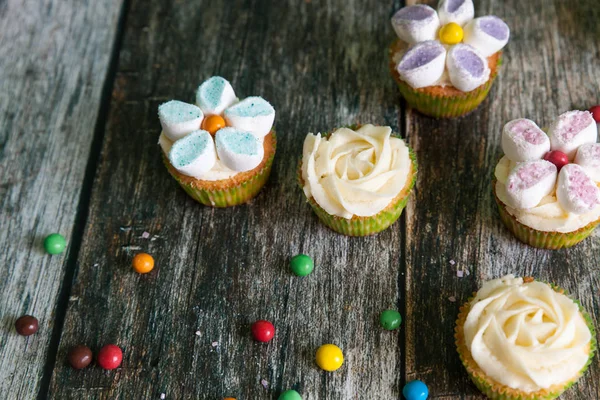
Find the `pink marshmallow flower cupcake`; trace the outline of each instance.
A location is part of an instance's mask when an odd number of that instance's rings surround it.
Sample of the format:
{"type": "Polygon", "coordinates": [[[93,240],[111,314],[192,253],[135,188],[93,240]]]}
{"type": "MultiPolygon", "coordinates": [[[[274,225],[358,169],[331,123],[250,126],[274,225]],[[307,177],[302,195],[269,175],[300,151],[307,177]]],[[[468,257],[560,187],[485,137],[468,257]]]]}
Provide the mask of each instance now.
{"type": "Polygon", "coordinates": [[[589,111],[570,111],[563,114],[551,125],[547,134],[529,119],[519,119],[508,122],[504,127],[502,137],[502,147],[505,154],[496,167],[495,172],[494,192],[503,222],[520,241],[535,247],[553,249],[571,247],[589,236],[600,221],[600,143],[596,143],[599,129],[589,111]]]}

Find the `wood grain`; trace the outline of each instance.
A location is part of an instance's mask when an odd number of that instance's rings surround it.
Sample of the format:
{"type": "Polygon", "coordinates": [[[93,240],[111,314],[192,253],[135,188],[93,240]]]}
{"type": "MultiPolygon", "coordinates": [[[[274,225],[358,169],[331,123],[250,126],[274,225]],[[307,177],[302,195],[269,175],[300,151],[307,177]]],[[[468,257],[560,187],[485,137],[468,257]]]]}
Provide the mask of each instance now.
{"type": "MultiPolygon", "coordinates": [[[[600,44],[592,39],[600,32],[597,22],[600,14],[595,2],[533,1],[475,1],[476,15],[494,14],[502,17],[511,28],[511,40],[506,48],[503,69],[489,97],[480,109],[462,119],[437,121],[409,111],[406,117],[406,130],[419,157],[420,173],[415,200],[407,210],[407,231],[406,356],[406,379],[422,379],[428,383],[433,398],[482,398],[463,370],[453,345],[453,326],[459,307],[485,280],[511,273],[522,276],[529,275],[564,287],[580,300],[598,325],[600,314],[599,242],[598,235],[571,249],[559,251],[536,250],[517,241],[501,224],[491,190],[492,171],[501,155],[500,140],[502,126],[510,120],[521,117],[530,118],[545,127],[562,112],[573,109],[586,109],[598,102],[600,93],[600,75],[593,70],[600,59],[600,44]],[[457,277],[457,270],[470,272],[462,278],[457,277]]],[[[566,399],[600,399],[600,359],[596,357],[588,372],[579,383],[560,398],[566,399]]]]}
{"type": "Polygon", "coordinates": [[[103,399],[158,398],[164,393],[168,399],[236,397],[240,399],[272,399],[285,389],[295,388],[307,399],[363,399],[375,394],[396,398],[400,397],[402,356],[400,333],[383,332],[376,321],[381,310],[400,306],[403,278],[403,234],[401,222],[376,237],[349,238],[333,233],[317,221],[296,183],[296,168],[305,134],[357,122],[398,126],[398,93],[385,65],[385,49],[394,36],[387,23],[393,6],[351,0],[310,1],[280,0],[175,2],[168,0],[138,0],[131,3],[105,140],[91,203],[89,222],[84,237],[50,394],[54,399],[85,398],[103,399]],[[229,78],[239,96],[261,95],[275,106],[278,150],[270,182],[251,204],[229,209],[211,209],[195,203],[172,180],[162,164],[157,141],[160,128],[157,117],[157,105],[172,98],[192,102],[196,86],[214,73],[229,78]],[[75,372],[62,362],[70,346],[83,342],[96,349],[111,341],[125,349],[123,367],[110,373],[94,368],[75,372]],[[336,374],[323,373],[314,364],[314,352],[322,343],[336,343],[345,351],[346,365],[336,374]],[[251,322],[261,318],[272,320],[279,330],[270,344],[255,344],[248,333],[251,322]],[[315,258],[316,270],[306,279],[292,276],[288,268],[289,258],[302,251],[315,258]],[[156,258],[156,270],[145,276],[136,275],[129,266],[134,252],[144,250],[156,258]]]}
{"type": "Polygon", "coordinates": [[[0,189],[0,242],[2,249],[0,256],[0,397],[4,399],[31,399],[37,396],[50,352],[49,347],[55,323],[58,294],[63,284],[69,251],[57,256],[46,255],[43,250],[43,238],[51,232],[61,232],[70,242],[100,103],[100,96],[109,60],[120,8],[121,0],[78,1],[54,0],[22,1],[0,1],[0,189]],[[13,328],[15,319],[26,312],[39,318],[40,330],[36,335],[28,338],[18,336],[13,328]]]}

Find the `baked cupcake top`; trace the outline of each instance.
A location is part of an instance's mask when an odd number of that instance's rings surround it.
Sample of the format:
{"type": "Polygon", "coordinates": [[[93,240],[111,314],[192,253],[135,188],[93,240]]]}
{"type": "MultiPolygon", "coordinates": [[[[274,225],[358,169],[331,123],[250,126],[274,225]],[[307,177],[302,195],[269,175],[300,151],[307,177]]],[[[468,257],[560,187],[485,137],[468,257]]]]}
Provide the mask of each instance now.
{"type": "Polygon", "coordinates": [[[511,121],[504,126],[502,137],[502,147],[505,154],[495,169],[496,185],[496,195],[507,207],[508,212],[520,222],[532,228],[542,231],[573,232],[600,218],[600,144],[596,143],[598,131],[597,126],[591,114],[587,111],[569,111],[559,116],[550,127],[547,134],[538,127],[535,122],[527,119],[519,119],[511,121]]]}
{"type": "Polygon", "coordinates": [[[492,15],[475,18],[473,0],[440,0],[437,11],[426,5],[415,5],[404,7],[395,13],[391,20],[392,25],[399,38],[411,46],[407,51],[400,54],[396,68],[402,80],[415,89],[431,86],[451,84],[460,91],[467,92],[471,91],[488,81],[490,74],[487,58],[499,51],[507,44],[510,34],[509,28],[504,21],[492,15]]]}
{"type": "Polygon", "coordinates": [[[158,142],[174,168],[183,174],[198,179],[213,181],[230,178],[238,173],[252,170],[260,164],[264,156],[263,139],[270,132],[274,122],[275,110],[267,101],[260,97],[249,97],[240,101],[236,96],[231,84],[222,77],[214,76],[202,83],[197,89],[195,105],[173,100],[160,105],[158,111],[160,122],[163,129],[158,142]]]}
{"type": "Polygon", "coordinates": [[[489,281],[484,284],[470,304],[470,308],[464,324],[465,343],[477,365],[489,377],[503,385],[529,393],[566,383],[578,376],[587,364],[591,349],[592,334],[577,304],[567,296],[555,290],[547,284],[508,275],[502,278],[489,281]]]}
{"type": "Polygon", "coordinates": [[[329,214],[349,219],[354,216],[363,217],[373,216],[387,207],[400,193],[406,184],[411,168],[411,161],[408,148],[402,139],[391,136],[392,132],[391,128],[367,124],[355,130],[348,128],[340,128],[329,135],[313,134],[309,133],[304,141],[302,167],[303,190],[308,198],[314,198],[317,204],[329,214]]]}

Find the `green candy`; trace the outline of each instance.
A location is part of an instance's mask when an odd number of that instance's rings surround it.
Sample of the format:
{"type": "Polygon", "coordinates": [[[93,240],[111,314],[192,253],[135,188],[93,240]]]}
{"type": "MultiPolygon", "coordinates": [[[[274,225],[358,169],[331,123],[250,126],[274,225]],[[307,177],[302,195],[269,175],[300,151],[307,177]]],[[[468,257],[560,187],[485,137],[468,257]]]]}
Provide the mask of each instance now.
{"type": "Polygon", "coordinates": [[[314,263],[312,259],[308,256],[304,254],[300,254],[293,257],[290,262],[290,266],[293,273],[298,276],[307,276],[313,271],[314,267],[314,263]]]}
{"type": "Polygon", "coordinates": [[[288,390],[284,392],[278,397],[278,400],[302,400],[302,398],[298,392],[294,390],[288,390]]]}
{"type": "Polygon", "coordinates": [[[46,237],[44,241],[44,247],[47,253],[52,254],[52,255],[61,253],[65,250],[66,246],[66,242],[65,238],[61,235],[57,233],[53,233],[46,237]]]}
{"type": "Polygon", "coordinates": [[[402,319],[401,315],[398,311],[394,310],[386,310],[381,313],[380,318],[380,322],[382,327],[387,330],[395,330],[401,325],[402,319]]]}

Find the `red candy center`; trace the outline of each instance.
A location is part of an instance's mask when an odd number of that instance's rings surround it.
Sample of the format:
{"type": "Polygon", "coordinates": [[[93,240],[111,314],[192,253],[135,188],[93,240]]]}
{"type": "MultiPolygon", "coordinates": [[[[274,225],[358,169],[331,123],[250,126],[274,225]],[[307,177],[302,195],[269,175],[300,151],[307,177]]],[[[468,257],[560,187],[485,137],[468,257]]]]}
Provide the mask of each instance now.
{"type": "Polygon", "coordinates": [[[263,320],[259,320],[254,323],[251,328],[252,334],[255,340],[262,342],[267,342],[271,340],[274,336],[275,328],[271,322],[263,320]]]}
{"type": "Polygon", "coordinates": [[[596,105],[596,106],[591,107],[589,111],[592,115],[596,123],[600,123],[600,105],[596,105]]]}
{"type": "Polygon", "coordinates": [[[560,151],[550,151],[544,156],[544,160],[548,161],[552,163],[556,166],[558,171],[560,171],[562,167],[570,163],[567,155],[564,153],[560,151]]]}

